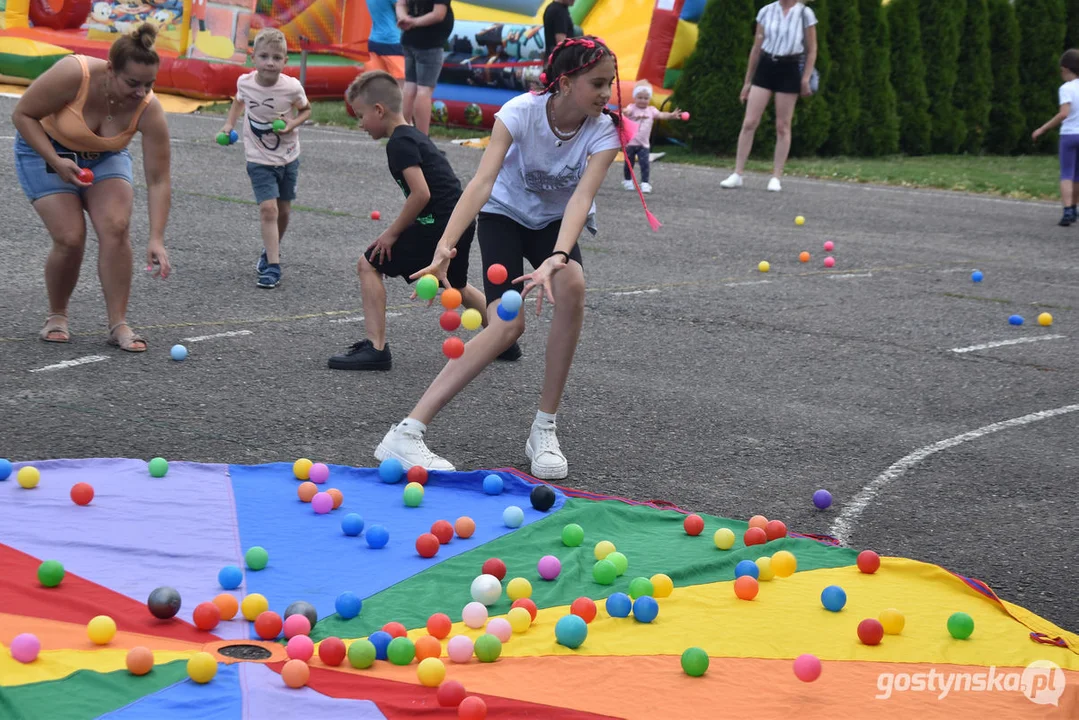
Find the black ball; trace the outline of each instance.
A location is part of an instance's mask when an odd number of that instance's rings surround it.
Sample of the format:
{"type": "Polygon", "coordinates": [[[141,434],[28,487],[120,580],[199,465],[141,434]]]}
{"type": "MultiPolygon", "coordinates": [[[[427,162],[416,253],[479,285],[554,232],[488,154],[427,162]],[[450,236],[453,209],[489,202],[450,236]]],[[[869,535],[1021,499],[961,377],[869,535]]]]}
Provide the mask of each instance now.
{"type": "Polygon", "coordinates": [[[170,587],[159,587],[152,592],[147,601],[147,606],[150,612],[156,617],[164,620],[173,618],[179,611],[181,607],[181,597],[178,591],[170,587]]]}
{"type": "Polygon", "coordinates": [[[298,601],[289,605],[285,611],[284,618],[286,621],[291,615],[300,614],[306,617],[309,621],[311,627],[314,628],[318,620],[316,608],[309,603],[302,601],[298,601]]]}
{"type": "Polygon", "coordinates": [[[544,512],[550,509],[554,504],[556,499],[556,495],[553,489],[547,485],[537,485],[531,492],[530,498],[532,506],[537,510],[544,512]]]}

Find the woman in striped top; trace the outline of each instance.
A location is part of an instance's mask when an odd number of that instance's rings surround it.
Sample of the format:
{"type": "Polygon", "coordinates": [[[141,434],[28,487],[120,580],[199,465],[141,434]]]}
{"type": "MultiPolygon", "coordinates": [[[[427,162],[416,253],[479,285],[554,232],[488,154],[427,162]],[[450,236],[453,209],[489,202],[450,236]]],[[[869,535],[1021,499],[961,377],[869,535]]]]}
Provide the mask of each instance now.
{"type": "Polygon", "coordinates": [[[720,184],[727,189],[742,187],[744,168],[752,147],[754,136],[762,115],[774,92],[775,100],[777,141],[775,148],[773,174],[766,189],[776,192],[782,190],[780,180],[791,145],[791,122],[798,97],[811,95],[810,82],[817,54],[816,15],[805,4],[796,0],[778,0],[762,7],[756,18],[757,26],[755,40],[750,53],[745,83],[740,95],[741,102],[746,103],[746,112],[738,143],[735,172],[720,184]],[[804,67],[799,67],[804,53],[805,59],[804,67]]]}

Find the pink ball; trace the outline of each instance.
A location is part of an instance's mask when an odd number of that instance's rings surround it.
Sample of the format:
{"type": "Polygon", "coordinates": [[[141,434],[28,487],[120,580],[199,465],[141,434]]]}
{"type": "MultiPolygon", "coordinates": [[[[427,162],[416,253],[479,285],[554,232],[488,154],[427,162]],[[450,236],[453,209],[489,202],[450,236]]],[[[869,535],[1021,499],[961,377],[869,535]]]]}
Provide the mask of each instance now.
{"type": "Polygon", "coordinates": [[[823,248],[826,252],[830,252],[833,251],[834,247],[834,243],[831,241],[826,241],[823,246],[823,248]]]}
{"type": "Polygon", "coordinates": [[[823,262],[823,263],[826,268],[832,268],[835,264],[835,259],[832,257],[826,257],[823,262]]]}
{"type": "Polygon", "coordinates": [[[486,627],[486,631],[491,634],[496,636],[501,642],[506,643],[512,638],[512,628],[508,620],[504,618],[494,618],[489,621],[486,627]]]}
{"type": "Polygon", "coordinates": [[[285,619],[283,626],[284,635],[287,640],[299,635],[309,635],[311,629],[310,622],[305,615],[297,613],[292,615],[285,619]]]}
{"type": "Polygon", "coordinates": [[[29,663],[34,661],[38,656],[40,649],[40,641],[35,635],[28,633],[24,633],[15,637],[12,641],[10,647],[11,656],[17,661],[23,663],[29,663]]]}
{"type": "Polygon", "coordinates": [[[325,514],[331,511],[333,507],[333,498],[328,492],[320,492],[315,494],[311,502],[314,512],[318,514],[325,514]]]}
{"type": "Polygon", "coordinates": [[[552,555],[546,555],[539,560],[538,567],[538,571],[541,577],[546,580],[553,580],[559,576],[561,569],[561,564],[558,558],[552,555]]]}
{"type": "Polygon", "coordinates": [[[311,658],[314,652],[314,643],[307,635],[295,635],[287,643],[286,650],[288,657],[292,659],[297,659],[306,662],[311,658]]]}
{"type": "Polygon", "coordinates": [[[469,662],[473,654],[474,646],[472,639],[464,635],[458,635],[451,638],[447,644],[447,653],[451,661],[458,663],[465,663],[469,662]]]}
{"type": "Polygon", "coordinates": [[[326,464],[319,462],[312,465],[309,471],[309,480],[317,484],[322,484],[326,482],[329,476],[329,469],[326,464]]]}
{"type": "Polygon", "coordinates": [[[798,679],[804,682],[813,682],[820,676],[822,669],[820,660],[815,656],[811,654],[803,654],[796,658],[793,665],[794,673],[798,679]]]}
{"type": "Polygon", "coordinates": [[[479,602],[474,601],[467,604],[462,611],[462,619],[466,626],[475,629],[482,627],[487,622],[488,616],[488,611],[486,606],[479,602]]]}
{"type": "Polygon", "coordinates": [[[690,113],[688,112],[683,112],[681,115],[681,119],[684,121],[688,121],[690,118],[690,113]]]}

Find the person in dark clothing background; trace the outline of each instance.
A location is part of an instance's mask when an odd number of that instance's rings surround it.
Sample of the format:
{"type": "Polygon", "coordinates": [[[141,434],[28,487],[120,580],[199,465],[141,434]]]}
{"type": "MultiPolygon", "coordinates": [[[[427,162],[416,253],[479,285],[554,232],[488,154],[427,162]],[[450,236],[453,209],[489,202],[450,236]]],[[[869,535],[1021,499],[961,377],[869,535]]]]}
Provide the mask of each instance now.
{"type": "Polygon", "coordinates": [[[544,51],[548,56],[557,44],[567,38],[575,36],[575,27],[569,9],[573,4],[575,0],[554,0],[547,6],[543,16],[545,46],[544,51]]]}

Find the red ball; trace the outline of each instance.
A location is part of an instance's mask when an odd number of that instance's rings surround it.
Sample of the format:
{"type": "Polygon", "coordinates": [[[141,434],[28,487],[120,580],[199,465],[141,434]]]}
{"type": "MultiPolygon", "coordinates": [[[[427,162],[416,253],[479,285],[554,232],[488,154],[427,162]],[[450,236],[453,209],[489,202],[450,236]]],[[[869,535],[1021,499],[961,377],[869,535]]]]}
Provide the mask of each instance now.
{"type": "Polygon", "coordinates": [[[867,618],[860,622],[857,629],[857,633],[860,640],[864,645],[874,646],[880,643],[884,634],[884,630],[882,625],[877,619],[867,618]]]}
{"type": "Polygon", "coordinates": [[[440,706],[445,707],[458,707],[465,698],[467,693],[463,685],[459,682],[455,680],[445,680],[439,686],[437,692],[437,699],[440,706]]]}
{"type": "Polygon", "coordinates": [[[448,332],[452,332],[458,329],[461,324],[461,317],[455,312],[451,310],[446,310],[441,315],[439,321],[441,328],[448,332]]]}
{"type": "Polygon", "coordinates": [[[448,615],[441,613],[435,613],[429,617],[426,624],[426,628],[429,634],[438,639],[443,639],[447,637],[452,629],[452,622],[448,615]]]}
{"type": "Polygon", "coordinates": [[[408,482],[416,482],[422,485],[426,485],[428,478],[428,472],[426,468],[419,465],[415,465],[408,470],[407,477],[408,482]]]}
{"type": "Polygon", "coordinates": [[[198,628],[202,630],[209,631],[217,627],[221,619],[221,613],[219,608],[212,602],[203,602],[196,607],[193,613],[193,624],[198,628]]]}
{"type": "Polygon", "coordinates": [[[458,706],[458,717],[462,720],[484,720],[487,716],[487,708],[486,704],[482,698],[475,696],[467,696],[458,706]]]}
{"type": "Polygon", "coordinates": [[[276,639],[282,630],[283,622],[280,616],[276,613],[272,611],[265,611],[256,618],[255,625],[256,634],[263,640],[271,640],[276,639]]]}
{"type": "Polygon", "coordinates": [[[403,637],[407,637],[407,630],[403,624],[395,621],[387,622],[382,628],[382,631],[386,632],[394,638],[403,637]]]}
{"type": "Polygon", "coordinates": [[[875,573],[880,568],[880,558],[878,554],[871,550],[863,550],[857,557],[857,566],[862,573],[869,574],[875,573]]]}
{"type": "Polygon", "coordinates": [[[88,505],[92,500],[94,496],[94,489],[90,484],[83,482],[79,482],[72,486],[70,493],[71,498],[74,503],[81,506],[88,505]]]}
{"type": "Polygon", "coordinates": [[[437,554],[440,544],[439,540],[436,536],[430,533],[424,533],[417,538],[416,543],[416,550],[421,557],[428,558],[432,558],[437,554]]]}
{"type": "Polygon", "coordinates": [[[93,183],[94,179],[94,174],[92,170],[88,168],[82,168],[78,174],[78,178],[81,182],[86,183],[93,183]]]}
{"type": "Polygon", "coordinates": [[[597,613],[597,608],[595,602],[589,598],[585,597],[578,597],[571,605],[571,614],[581,617],[586,623],[590,623],[595,617],[597,613]]]}
{"type": "Polygon", "coordinates": [[[508,272],[505,266],[496,263],[491,265],[487,270],[487,277],[489,281],[496,285],[502,285],[508,278],[508,272]]]}
{"type": "Polygon", "coordinates": [[[444,545],[449,543],[452,539],[454,535],[454,528],[452,524],[445,520],[438,520],[431,526],[431,534],[435,535],[439,542],[444,545]]]}
{"type": "Polygon", "coordinates": [[[521,598],[516,600],[512,603],[511,608],[522,607],[526,609],[530,614],[532,621],[535,621],[538,613],[538,609],[534,601],[529,598],[521,598]]]}
{"type": "Polygon", "coordinates": [[[745,532],[743,540],[745,545],[748,546],[767,543],[768,538],[765,530],[759,527],[751,527],[745,532]]]}
{"type": "Polygon", "coordinates": [[[491,558],[484,562],[481,569],[481,573],[495,576],[498,580],[502,581],[505,577],[507,573],[507,569],[505,563],[501,560],[497,558],[491,558]]]}
{"type": "Polygon", "coordinates": [[[443,353],[450,359],[456,359],[462,356],[464,352],[464,343],[459,337],[450,337],[445,340],[443,344],[443,353]]]}
{"type": "Polygon", "coordinates": [[[375,210],[371,212],[371,219],[376,221],[380,219],[381,216],[379,211],[375,210]]]}
{"type": "Polygon", "coordinates": [[[766,538],[770,541],[782,538],[786,536],[788,531],[787,526],[781,520],[770,520],[765,527],[766,538]]]}
{"type": "Polygon", "coordinates": [[[343,661],[347,653],[346,647],[342,640],[336,637],[328,637],[320,642],[318,650],[318,654],[321,661],[329,666],[339,666],[343,661]]]}
{"type": "Polygon", "coordinates": [[[698,536],[703,532],[705,525],[703,518],[696,514],[689,514],[684,520],[684,528],[687,535],[694,536],[698,536]]]}

